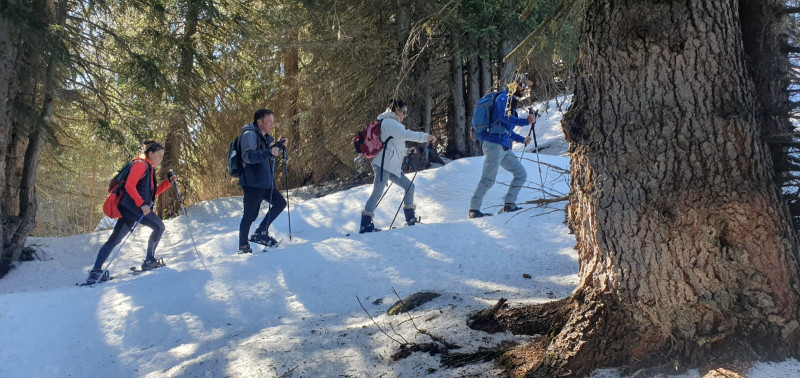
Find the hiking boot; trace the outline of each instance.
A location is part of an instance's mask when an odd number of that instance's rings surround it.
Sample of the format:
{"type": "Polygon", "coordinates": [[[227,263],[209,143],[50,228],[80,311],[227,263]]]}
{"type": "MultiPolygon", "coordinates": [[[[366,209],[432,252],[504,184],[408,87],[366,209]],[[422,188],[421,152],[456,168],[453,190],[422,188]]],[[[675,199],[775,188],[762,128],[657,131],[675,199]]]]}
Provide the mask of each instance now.
{"type": "Polygon", "coordinates": [[[249,244],[245,245],[240,246],[237,253],[240,254],[252,253],[253,252],[249,244]]]}
{"type": "Polygon", "coordinates": [[[251,235],[249,241],[262,245],[266,247],[273,247],[278,245],[278,241],[270,236],[266,230],[260,231],[257,230],[254,234],[251,235]]]}
{"type": "Polygon", "coordinates": [[[505,203],[501,212],[513,212],[523,209],[513,204],[515,203],[505,203]]]}
{"type": "Polygon", "coordinates": [[[103,282],[109,280],[109,275],[108,271],[101,270],[97,269],[94,269],[89,272],[89,275],[86,281],[86,285],[92,285],[98,282],[103,282]]]}
{"type": "Polygon", "coordinates": [[[146,259],[141,266],[141,270],[145,271],[159,268],[165,265],[163,262],[163,259],[146,259]]]}
{"type": "Polygon", "coordinates": [[[418,220],[416,216],[415,215],[415,209],[413,208],[405,208],[403,209],[406,220],[408,226],[412,226],[418,222],[418,220]]]}
{"type": "Polygon", "coordinates": [[[470,219],[474,218],[478,218],[486,216],[487,215],[483,213],[479,210],[474,209],[470,209],[468,214],[468,218],[470,219]]]}
{"type": "Polygon", "coordinates": [[[363,215],[362,213],[361,223],[359,233],[361,234],[369,232],[379,231],[380,230],[376,230],[372,221],[372,217],[368,215],[363,215]]]}

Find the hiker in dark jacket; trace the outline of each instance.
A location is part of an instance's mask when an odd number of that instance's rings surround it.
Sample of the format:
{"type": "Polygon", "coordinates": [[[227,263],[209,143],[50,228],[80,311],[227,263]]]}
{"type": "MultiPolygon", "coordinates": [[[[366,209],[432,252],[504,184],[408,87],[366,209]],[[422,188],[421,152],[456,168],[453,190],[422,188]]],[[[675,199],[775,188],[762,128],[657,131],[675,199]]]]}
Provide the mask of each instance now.
{"type": "Polygon", "coordinates": [[[90,272],[86,283],[91,284],[108,279],[108,275],[101,270],[104,263],[115,246],[117,246],[130,231],[137,222],[153,230],[148,242],[146,257],[141,267],[143,271],[157,268],[164,265],[153,256],[165,228],[163,222],[152,210],[156,196],[166,191],[177,178],[174,174],[156,186],[156,168],[164,158],[164,146],[152,140],[143,141],[141,155],[134,159],[124,185],[124,191],[117,207],[122,217],[118,219],[111,235],[106,243],[100,248],[93,268],[90,272]]]}
{"type": "Polygon", "coordinates": [[[505,127],[506,132],[502,134],[487,134],[481,135],[484,158],[481,178],[470,201],[470,209],[468,213],[468,218],[476,218],[486,216],[480,210],[484,196],[494,183],[500,166],[514,175],[504,200],[503,212],[512,212],[520,209],[515,203],[519,192],[527,178],[527,172],[511,149],[511,142],[516,141],[527,146],[531,139],[530,137],[524,137],[514,132],[515,126],[533,125],[536,121],[535,115],[531,114],[526,118],[518,118],[516,109],[519,99],[533,82],[520,78],[515,83],[513,91],[503,91],[498,94],[493,105],[490,122],[494,124],[499,119],[501,125],[505,127]]]}
{"type": "Polygon", "coordinates": [[[240,144],[244,169],[239,178],[239,184],[244,192],[243,205],[244,209],[239,231],[239,253],[253,253],[248,240],[269,247],[277,245],[278,241],[268,235],[268,229],[272,222],[286,207],[286,201],[275,186],[273,174],[274,160],[288,144],[286,137],[276,142],[270,134],[274,128],[274,115],[272,111],[267,109],[260,109],[254,113],[254,123],[243,126],[240,144]],[[270,209],[253,234],[247,238],[252,223],[256,220],[261,204],[265,200],[271,204],[270,209]]]}
{"type": "Polygon", "coordinates": [[[384,149],[373,161],[372,165],[375,175],[372,194],[368,200],[362,213],[361,222],[359,233],[380,231],[374,227],[373,218],[375,210],[385,187],[390,179],[405,190],[403,202],[407,225],[414,225],[417,221],[414,202],[414,184],[401,172],[403,157],[407,154],[406,141],[431,143],[436,141],[435,137],[426,133],[408,130],[401,124],[407,115],[407,105],[401,100],[391,99],[388,107],[384,113],[378,115],[377,119],[381,121],[381,140],[385,142],[384,149]]]}

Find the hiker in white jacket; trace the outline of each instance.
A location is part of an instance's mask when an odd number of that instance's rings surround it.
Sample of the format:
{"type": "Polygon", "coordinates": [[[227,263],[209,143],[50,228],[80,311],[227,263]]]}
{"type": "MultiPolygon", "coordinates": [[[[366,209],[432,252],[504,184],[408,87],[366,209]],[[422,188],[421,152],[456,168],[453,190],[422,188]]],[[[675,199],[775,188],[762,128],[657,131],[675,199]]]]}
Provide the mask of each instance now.
{"type": "Polygon", "coordinates": [[[401,171],[403,159],[407,152],[406,141],[422,143],[427,141],[431,143],[436,141],[435,137],[426,133],[408,130],[401,124],[407,115],[407,105],[401,100],[391,99],[387,110],[376,118],[381,122],[381,139],[384,143],[384,149],[373,160],[372,165],[375,175],[372,193],[365,206],[361,220],[360,233],[380,231],[374,227],[373,220],[374,212],[388,180],[390,180],[404,189],[405,193],[403,201],[404,213],[408,225],[413,225],[418,221],[415,215],[414,196],[414,185],[401,171]]]}

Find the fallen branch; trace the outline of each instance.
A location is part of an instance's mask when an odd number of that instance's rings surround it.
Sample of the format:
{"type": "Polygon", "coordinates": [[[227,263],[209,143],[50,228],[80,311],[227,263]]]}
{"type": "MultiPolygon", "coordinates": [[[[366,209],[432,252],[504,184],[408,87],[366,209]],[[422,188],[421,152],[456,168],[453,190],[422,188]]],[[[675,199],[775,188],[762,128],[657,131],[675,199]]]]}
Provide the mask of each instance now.
{"type": "Polygon", "coordinates": [[[393,338],[385,331],[381,328],[381,327],[369,313],[363,305],[360,300],[358,296],[356,296],[358,302],[362,309],[368,316],[379,330],[391,340],[396,342],[401,345],[405,344],[393,338]]]}
{"type": "Polygon", "coordinates": [[[279,376],[279,378],[283,378],[287,377],[292,374],[292,372],[300,365],[296,366],[285,373],[283,375],[279,376]]]}
{"type": "Polygon", "coordinates": [[[533,205],[549,204],[566,201],[570,200],[568,195],[558,197],[554,198],[545,198],[527,201],[523,202],[523,204],[535,204],[533,205]]]}

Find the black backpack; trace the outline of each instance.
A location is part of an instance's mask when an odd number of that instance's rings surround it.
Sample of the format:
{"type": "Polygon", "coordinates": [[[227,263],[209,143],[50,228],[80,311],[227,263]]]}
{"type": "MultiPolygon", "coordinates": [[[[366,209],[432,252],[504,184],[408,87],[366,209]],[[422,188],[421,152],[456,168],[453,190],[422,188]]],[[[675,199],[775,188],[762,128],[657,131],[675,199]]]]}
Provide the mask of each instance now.
{"type": "Polygon", "coordinates": [[[244,170],[244,165],[242,157],[241,150],[240,142],[241,134],[231,142],[229,149],[228,156],[227,160],[228,172],[231,177],[237,178],[241,176],[244,170]]]}

